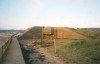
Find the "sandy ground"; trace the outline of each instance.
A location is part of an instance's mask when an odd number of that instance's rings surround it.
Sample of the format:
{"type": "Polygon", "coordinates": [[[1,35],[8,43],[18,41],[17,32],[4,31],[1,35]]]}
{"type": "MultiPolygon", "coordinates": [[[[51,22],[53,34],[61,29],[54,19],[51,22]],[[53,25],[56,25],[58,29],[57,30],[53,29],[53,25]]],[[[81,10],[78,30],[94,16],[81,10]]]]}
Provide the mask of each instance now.
{"type": "Polygon", "coordinates": [[[44,54],[46,59],[49,61],[50,61],[55,64],[65,64],[64,61],[63,61],[58,57],[54,56],[49,53],[48,53],[47,49],[41,47],[37,49],[39,52],[39,53],[44,54]]]}

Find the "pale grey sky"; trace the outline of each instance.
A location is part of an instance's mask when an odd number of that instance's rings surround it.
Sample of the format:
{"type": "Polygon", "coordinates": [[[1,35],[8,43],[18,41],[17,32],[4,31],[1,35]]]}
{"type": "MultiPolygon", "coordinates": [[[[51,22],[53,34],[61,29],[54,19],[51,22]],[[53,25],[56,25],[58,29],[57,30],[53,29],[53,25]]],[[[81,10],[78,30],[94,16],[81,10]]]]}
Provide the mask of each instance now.
{"type": "Polygon", "coordinates": [[[19,1],[21,2],[17,1],[15,2],[13,1],[14,2],[8,1],[0,1],[0,28],[9,29],[26,29],[33,26],[58,26],[75,27],[82,27],[80,28],[89,27],[99,27],[100,29],[100,1],[95,0],[93,1],[68,1],[64,2],[58,1],[48,1],[44,2],[44,1],[40,2],[30,1],[32,2],[19,1]]]}

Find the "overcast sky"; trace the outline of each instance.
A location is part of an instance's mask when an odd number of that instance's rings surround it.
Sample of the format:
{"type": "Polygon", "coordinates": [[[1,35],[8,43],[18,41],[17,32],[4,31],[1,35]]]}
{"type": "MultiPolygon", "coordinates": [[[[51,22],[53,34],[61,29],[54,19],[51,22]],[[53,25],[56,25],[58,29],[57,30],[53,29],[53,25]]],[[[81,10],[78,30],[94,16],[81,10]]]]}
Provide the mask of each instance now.
{"type": "Polygon", "coordinates": [[[58,26],[75,27],[75,28],[78,27],[82,28],[89,27],[87,28],[95,27],[93,28],[99,27],[100,29],[100,1],[94,0],[95,1],[90,0],[92,1],[57,1],[59,2],[55,1],[56,2],[52,1],[45,1],[47,2],[43,1],[39,2],[40,1],[30,1],[32,2],[26,1],[19,1],[21,2],[17,1],[15,2],[9,1],[0,1],[0,28],[3,29],[26,29],[33,26],[58,26]]]}

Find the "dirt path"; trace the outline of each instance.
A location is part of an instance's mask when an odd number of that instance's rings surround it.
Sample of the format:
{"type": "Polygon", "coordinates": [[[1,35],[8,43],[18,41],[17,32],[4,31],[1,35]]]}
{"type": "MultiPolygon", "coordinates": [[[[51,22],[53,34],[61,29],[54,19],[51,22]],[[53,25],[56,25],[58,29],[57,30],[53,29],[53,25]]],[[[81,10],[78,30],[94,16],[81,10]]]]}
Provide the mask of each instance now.
{"type": "Polygon", "coordinates": [[[13,38],[12,42],[9,47],[7,51],[7,55],[5,56],[3,60],[3,64],[25,64],[22,54],[19,44],[16,38],[13,38]]]}
{"type": "Polygon", "coordinates": [[[47,49],[41,47],[37,49],[39,52],[40,53],[46,56],[44,57],[49,61],[50,61],[55,64],[65,64],[64,61],[63,61],[59,58],[54,56],[49,53],[48,53],[47,49]]]}

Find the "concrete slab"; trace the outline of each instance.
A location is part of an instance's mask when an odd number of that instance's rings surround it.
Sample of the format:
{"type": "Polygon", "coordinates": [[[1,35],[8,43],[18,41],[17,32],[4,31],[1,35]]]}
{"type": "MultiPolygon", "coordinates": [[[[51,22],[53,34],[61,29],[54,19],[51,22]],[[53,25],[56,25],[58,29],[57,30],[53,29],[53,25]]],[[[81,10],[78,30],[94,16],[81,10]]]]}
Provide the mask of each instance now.
{"type": "Polygon", "coordinates": [[[16,38],[13,38],[12,42],[9,47],[7,51],[7,53],[3,60],[3,64],[25,64],[22,53],[20,46],[16,38]]]}

